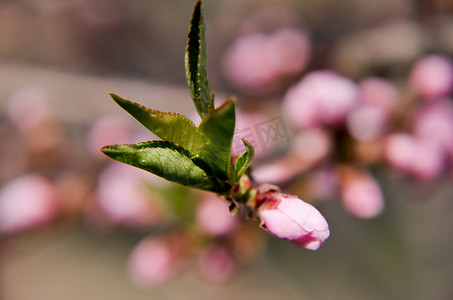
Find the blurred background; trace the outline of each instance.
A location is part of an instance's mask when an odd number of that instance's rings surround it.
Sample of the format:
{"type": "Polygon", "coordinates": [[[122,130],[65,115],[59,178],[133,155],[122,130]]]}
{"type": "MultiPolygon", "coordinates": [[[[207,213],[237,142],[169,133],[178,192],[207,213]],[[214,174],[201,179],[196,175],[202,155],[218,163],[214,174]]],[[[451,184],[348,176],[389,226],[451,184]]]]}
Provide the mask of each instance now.
{"type": "Polygon", "coordinates": [[[453,1],[444,0],[345,0],[341,1],[243,0],[204,1],[210,85],[220,103],[232,94],[238,97],[237,130],[232,151],[241,152],[240,138],[248,138],[258,154],[251,173],[257,183],[274,183],[318,207],[330,225],[331,236],[319,250],[313,253],[271,236],[254,223],[229,216],[227,204],[209,194],[178,187],[145,172],[111,162],[98,149],[106,144],[133,143],[154,138],[108,97],[110,91],[154,109],[179,112],[198,122],[185,80],[184,51],[194,1],[180,0],[0,0],[0,300],[81,299],[266,299],[453,299],[453,186],[453,1]]]}

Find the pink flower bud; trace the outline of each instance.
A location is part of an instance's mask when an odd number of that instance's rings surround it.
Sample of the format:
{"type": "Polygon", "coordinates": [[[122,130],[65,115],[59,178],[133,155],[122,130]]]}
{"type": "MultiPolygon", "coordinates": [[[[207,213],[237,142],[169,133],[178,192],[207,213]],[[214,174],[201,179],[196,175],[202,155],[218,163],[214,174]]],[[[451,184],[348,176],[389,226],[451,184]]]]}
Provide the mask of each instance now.
{"type": "Polygon", "coordinates": [[[139,287],[146,287],[160,285],[164,283],[177,274],[180,267],[180,262],[175,248],[174,250],[171,240],[163,238],[156,238],[150,237],[143,240],[135,247],[130,255],[127,263],[128,273],[132,281],[139,287]]]}
{"type": "Polygon", "coordinates": [[[220,236],[228,234],[232,232],[236,228],[237,224],[237,219],[229,213],[227,200],[226,201],[215,195],[210,194],[204,198],[198,207],[196,218],[197,224],[202,232],[210,236],[220,236]]]}
{"type": "Polygon", "coordinates": [[[453,151],[453,101],[450,99],[441,99],[430,105],[421,108],[414,118],[413,131],[415,135],[423,139],[428,140],[441,146],[447,150],[453,151]]]}
{"type": "Polygon", "coordinates": [[[384,199],[380,188],[377,182],[370,176],[363,174],[357,174],[344,182],[341,193],[343,206],[347,211],[358,218],[367,219],[373,218],[379,215],[384,210],[384,199]]]}
{"type": "Polygon", "coordinates": [[[410,84],[415,91],[426,100],[433,100],[447,95],[453,90],[453,65],[450,59],[441,55],[430,55],[424,57],[418,61],[416,63],[411,71],[410,78],[410,84]]]}
{"type": "Polygon", "coordinates": [[[200,254],[198,258],[198,269],[202,278],[211,283],[218,284],[222,284],[232,277],[233,273],[235,269],[235,262],[233,256],[229,250],[222,246],[214,246],[203,250],[200,254]]]}
{"type": "Polygon", "coordinates": [[[411,169],[411,173],[418,179],[422,181],[430,181],[438,178],[444,169],[446,160],[446,153],[438,144],[428,141],[430,140],[418,139],[413,163],[411,169]]]}
{"type": "Polygon", "coordinates": [[[161,216],[156,204],[147,192],[146,186],[143,177],[145,172],[125,165],[120,164],[115,162],[101,173],[99,177],[99,183],[96,193],[97,201],[101,209],[113,222],[129,226],[146,227],[160,222],[161,216]]]}
{"type": "Polygon", "coordinates": [[[377,108],[388,114],[392,111],[396,104],[399,96],[398,91],[395,85],[391,82],[385,79],[376,77],[370,77],[361,81],[359,86],[363,102],[367,104],[377,108]]]}
{"type": "Polygon", "coordinates": [[[392,166],[399,170],[412,175],[421,180],[427,181],[435,179],[443,171],[445,160],[445,152],[443,148],[427,139],[420,138],[407,134],[391,134],[386,140],[384,153],[386,158],[392,166]]]}
{"type": "Polygon", "coordinates": [[[413,158],[415,154],[416,142],[413,136],[409,134],[401,133],[395,133],[388,136],[385,141],[384,151],[384,155],[387,161],[395,168],[400,171],[407,172],[412,168],[413,158]]]}
{"type": "Polygon", "coordinates": [[[267,188],[264,184],[258,188],[258,195],[256,199],[256,213],[261,222],[260,225],[270,233],[280,238],[292,241],[297,246],[310,250],[316,250],[323,244],[330,234],[328,223],[317,209],[311,205],[292,195],[289,195],[267,188]]]}
{"type": "Polygon", "coordinates": [[[297,155],[305,162],[309,164],[315,164],[327,157],[330,153],[332,147],[331,138],[327,131],[320,128],[311,129],[302,131],[294,138],[291,150],[297,155]]]}
{"type": "Polygon", "coordinates": [[[349,133],[356,139],[362,141],[369,141],[377,139],[383,135],[386,128],[387,115],[383,111],[376,107],[369,105],[361,105],[355,109],[347,115],[347,120],[346,122],[349,133]]]}
{"type": "Polygon", "coordinates": [[[224,57],[224,68],[227,78],[235,85],[242,89],[247,90],[257,91],[262,88],[266,88],[266,84],[271,83],[271,80],[274,75],[269,65],[263,63],[268,58],[268,54],[261,50],[266,48],[267,42],[267,37],[263,34],[257,33],[243,36],[233,43],[231,47],[224,57]]]}
{"type": "Polygon", "coordinates": [[[305,33],[294,29],[285,28],[279,30],[271,35],[267,35],[259,33],[255,33],[243,36],[233,43],[226,53],[224,58],[223,65],[224,71],[228,79],[236,86],[248,93],[264,93],[271,92],[278,88],[281,80],[288,76],[290,77],[296,75],[301,72],[307,63],[310,52],[310,43],[305,33]]]}
{"type": "Polygon", "coordinates": [[[307,64],[310,54],[310,43],[306,34],[302,31],[291,28],[281,28],[272,35],[270,36],[267,47],[270,54],[270,61],[269,62],[273,67],[277,76],[292,76],[300,73],[307,64]]]}
{"type": "Polygon", "coordinates": [[[45,179],[37,175],[24,175],[5,184],[0,191],[0,233],[4,233],[9,234],[32,229],[49,222],[53,220],[57,212],[56,193],[54,186],[45,179]]]}
{"type": "Polygon", "coordinates": [[[303,129],[316,127],[322,124],[322,118],[319,111],[319,106],[313,95],[315,93],[301,81],[299,83],[289,89],[285,94],[282,105],[282,109],[285,117],[295,129],[303,129]]]}
{"type": "Polygon", "coordinates": [[[323,124],[337,124],[343,121],[349,111],[355,106],[359,99],[359,91],[357,85],[351,80],[336,73],[337,72],[326,70],[322,70],[309,73],[297,84],[288,91],[283,100],[283,111],[295,128],[301,129],[315,126],[323,124]]]}

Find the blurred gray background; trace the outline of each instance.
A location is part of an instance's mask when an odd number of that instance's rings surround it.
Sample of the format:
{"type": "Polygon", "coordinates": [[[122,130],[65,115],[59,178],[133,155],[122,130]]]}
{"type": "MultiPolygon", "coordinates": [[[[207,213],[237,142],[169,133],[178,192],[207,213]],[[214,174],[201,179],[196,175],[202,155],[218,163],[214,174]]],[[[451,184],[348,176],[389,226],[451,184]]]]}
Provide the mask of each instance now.
{"type": "MultiPolygon", "coordinates": [[[[225,285],[213,286],[202,281],[190,268],[165,285],[147,290],[136,289],[127,278],[124,269],[127,255],[139,239],[139,235],[123,233],[98,233],[80,220],[35,234],[21,236],[6,244],[0,253],[0,300],[91,299],[95,300],[144,299],[355,299],[453,299],[453,197],[452,178],[447,178],[428,186],[417,185],[381,170],[376,175],[383,188],[387,206],[385,212],[374,220],[362,221],[346,215],[338,201],[324,203],[321,208],[331,228],[331,237],[319,251],[311,252],[295,247],[287,241],[270,238],[254,260],[241,267],[235,278],[225,285]]],[[[192,114],[193,109],[185,83],[184,54],[188,25],[194,1],[180,0],[0,0],[0,114],[2,122],[6,123],[5,104],[13,92],[24,86],[36,85],[46,89],[68,136],[77,144],[83,141],[82,132],[101,115],[122,113],[108,97],[107,92],[114,92],[160,110],[192,114]]],[[[207,29],[209,75],[212,89],[221,96],[238,93],[223,78],[220,62],[226,48],[240,34],[258,30],[266,32],[283,25],[300,27],[308,31],[313,45],[313,55],[308,69],[331,68],[355,79],[372,74],[384,75],[398,79],[418,56],[433,50],[453,55],[453,2],[437,0],[410,1],[406,0],[369,1],[365,0],[323,1],[206,0],[204,4],[207,29]],[[378,28],[385,28],[387,34],[372,42],[382,46],[369,56],[359,46],[378,28]]],[[[1,184],[22,173],[20,157],[4,144],[12,140],[5,124],[2,128],[2,159],[1,184]]],[[[91,171],[90,166],[68,161],[67,169],[75,165],[79,172],[91,171]]]]}

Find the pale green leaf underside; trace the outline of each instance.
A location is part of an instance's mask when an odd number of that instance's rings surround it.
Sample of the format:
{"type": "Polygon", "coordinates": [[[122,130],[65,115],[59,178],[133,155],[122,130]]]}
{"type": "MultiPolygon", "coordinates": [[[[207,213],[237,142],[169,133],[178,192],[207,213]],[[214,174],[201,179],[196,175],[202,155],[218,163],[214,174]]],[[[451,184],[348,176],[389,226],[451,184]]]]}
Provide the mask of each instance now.
{"type": "Polygon", "coordinates": [[[239,179],[247,170],[250,166],[253,160],[254,156],[254,148],[247,140],[243,139],[242,140],[246,148],[246,150],[242,155],[237,158],[235,165],[235,181],[239,180],[239,179]]]}
{"type": "Polygon", "coordinates": [[[186,76],[192,98],[198,112],[202,119],[212,110],[214,109],[214,99],[213,94],[211,95],[209,86],[207,68],[207,57],[204,19],[203,14],[202,1],[197,1],[195,6],[193,12],[188,35],[188,39],[185,57],[186,76]]]}
{"type": "Polygon", "coordinates": [[[189,156],[188,158],[189,153],[184,149],[178,146],[168,142],[158,141],[152,141],[136,144],[113,145],[104,147],[102,150],[106,155],[115,160],[147,171],[166,179],[183,185],[204,190],[213,191],[218,191],[218,186],[215,181],[207,176],[206,172],[195,164],[189,156]]]}

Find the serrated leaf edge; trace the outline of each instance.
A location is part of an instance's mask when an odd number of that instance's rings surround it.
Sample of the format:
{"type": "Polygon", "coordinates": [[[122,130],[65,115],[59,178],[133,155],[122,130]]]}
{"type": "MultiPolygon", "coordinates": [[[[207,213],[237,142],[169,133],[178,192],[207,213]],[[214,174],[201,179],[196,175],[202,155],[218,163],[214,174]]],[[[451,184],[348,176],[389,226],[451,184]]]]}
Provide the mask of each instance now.
{"type": "MultiPolygon", "coordinates": [[[[101,150],[105,155],[110,156],[104,151],[115,153],[129,153],[140,152],[145,151],[151,149],[164,149],[176,152],[190,160],[193,164],[204,172],[204,176],[207,180],[211,182],[212,186],[205,186],[197,184],[192,184],[187,186],[199,189],[218,193],[225,192],[225,189],[221,187],[225,184],[221,183],[216,178],[209,175],[209,170],[206,170],[203,166],[203,164],[197,163],[198,157],[192,156],[188,150],[181,146],[168,141],[154,140],[132,144],[118,144],[108,145],[101,148],[101,150]],[[122,146],[130,146],[138,148],[129,150],[123,149],[118,149],[116,148],[122,146]]],[[[182,184],[180,182],[166,178],[153,172],[152,173],[167,180],[175,182],[182,184]]],[[[118,161],[137,168],[142,169],[140,166],[134,165],[120,161],[118,161]]]]}
{"type": "Polygon", "coordinates": [[[101,148],[101,151],[108,150],[114,152],[121,152],[126,153],[138,151],[145,149],[157,148],[168,149],[176,151],[183,155],[192,160],[192,156],[190,152],[186,149],[180,145],[168,141],[156,140],[150,141],[145,141],[137,143],[127,144],[118,144],[108,145],[101,148]],[[137,149],[126,150],[124,149],[111,149],[117,147],[121,146],[137,147],[137,149]]]}
{"type": "Polygon", "coordinates": [[[118,102],[116,98],[120,99],[122,101],[126,101],[131,103],[146,110],[162,115],[166,115],[175,116],[180,118],[189,123],[195,127],[197,127],[193,122],[193,121],[184,115],[174,112],[164,112],[147,107],[135,101],[124,98],[114,93],[109,93],[109,95],[113,98],[116,103],[124,109],[122,105],[118,102]]]}
{"type": "Polygon", "coordinates": [[[198,0],[194,7],[191,20],[188,34],[188,38],[185,55],[185,59],[186,77],[192,97],[198,113],[202,119],[212,110],[214,109],[214,93],[210,94],[209,87],[209,81],[207,77],[207,67],[205,65],[203,70],[206,74],[201,74],[202,65],[201,62],[202,54],[206,54],[205,50],[206,46],[203,11],[202,1],[198,0]],[[201,75],[206,75],[206,86],[208,97],[208,103],[203,103],[202,98],[201,75]],[[192,62],[191,58],[196,58],[196,60],[192,62]]]}

